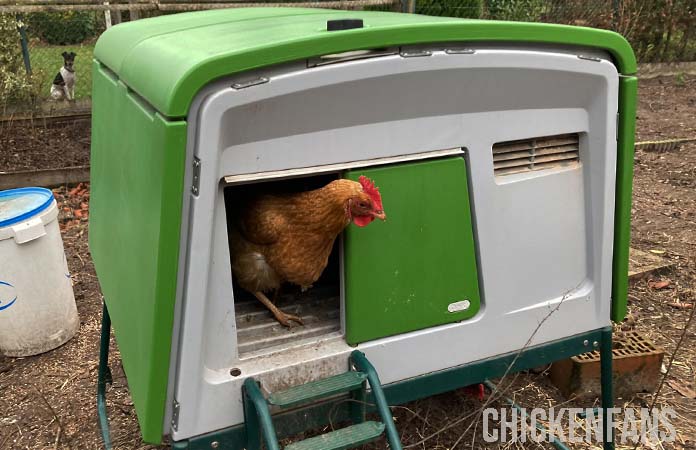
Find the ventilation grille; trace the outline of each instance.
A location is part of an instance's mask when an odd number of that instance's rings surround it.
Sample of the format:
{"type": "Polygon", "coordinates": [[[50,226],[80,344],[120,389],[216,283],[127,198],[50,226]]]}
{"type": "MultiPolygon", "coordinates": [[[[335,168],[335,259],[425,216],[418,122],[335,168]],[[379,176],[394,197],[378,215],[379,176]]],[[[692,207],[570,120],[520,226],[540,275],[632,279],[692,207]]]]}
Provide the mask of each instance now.
{"type": "Polygon", "coordinates": [[[495,176],[503,176],[517,173],[541,170],[560,167],[567,167],[579,164],[579,138],[578,133],[560,135],[499,143],[492,146],[495,176]]]}

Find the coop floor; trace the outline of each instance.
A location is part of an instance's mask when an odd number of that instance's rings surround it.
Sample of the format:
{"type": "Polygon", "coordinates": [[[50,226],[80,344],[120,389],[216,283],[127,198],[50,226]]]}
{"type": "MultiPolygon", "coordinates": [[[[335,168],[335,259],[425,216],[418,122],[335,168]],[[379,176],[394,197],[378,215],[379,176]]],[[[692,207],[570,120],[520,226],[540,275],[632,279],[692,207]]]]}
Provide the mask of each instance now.
{"type": "Polygon", "coordinates": [[[304,343],[322,336],[340,331],[340,297],[332,293],[336,289],[322,288],[313,288],[306,292],[281,295],[275,304],[284,312],[296,315],[301,317],[303,324],[288,328],[279,324],[267,308],[259,301],[254,298],[244,298],[235,303],[235,309],[237,330],[238,350],[241,357],[248,356],[272,348],[276,349],[304,343]]]}

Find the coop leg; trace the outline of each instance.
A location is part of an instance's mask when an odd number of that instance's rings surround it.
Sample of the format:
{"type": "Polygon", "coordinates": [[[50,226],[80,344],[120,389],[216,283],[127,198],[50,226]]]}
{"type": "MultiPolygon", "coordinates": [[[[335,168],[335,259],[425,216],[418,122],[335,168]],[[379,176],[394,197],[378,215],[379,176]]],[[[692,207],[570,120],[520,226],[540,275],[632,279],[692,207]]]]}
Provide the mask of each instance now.
{"type": "Polygon", "coordinates": [[[614,450],[614,439],[613,421],[610,427],[609,416],[613,407],[613,389],[612,366],[613,359],[612,350],[612,326],[603,329],[601,333],[600,361],[601,371],[601,383],[602,405],[603,413],[602,417],[603,425],[603,444],[604,450],[614,450]]]}
{"type": "Polygon", "coordinates": [[[98,372],[97,407],[99,423],[105,450],[111,450],[111,443],[108,417],[106,407],[106,384],[112,384],[112,375],[108,363],[109,347],[111,331],[111,322],[106,303],[104,303],[103,307],[100,346],[100,352],[98,372]]]}
{"type": "Polygon", "coordinates": [[[260,425],[255,407],[249,396],[246,387],[243,390],[243,403],[246,432],[246,450],[261,450],[261,439],[260,441],[261,432],[260,425]]]}
{"type": "Polygon", "coordinates": [[[261,450],[261,444],[260,436],[263,436],[266,450],[280,450],[280,448],[270,412],[265,399],[256,381],[252,378],[247,378],[243,386],[244,410],[247,438],[247,445],[246,450],[261,450]]]}

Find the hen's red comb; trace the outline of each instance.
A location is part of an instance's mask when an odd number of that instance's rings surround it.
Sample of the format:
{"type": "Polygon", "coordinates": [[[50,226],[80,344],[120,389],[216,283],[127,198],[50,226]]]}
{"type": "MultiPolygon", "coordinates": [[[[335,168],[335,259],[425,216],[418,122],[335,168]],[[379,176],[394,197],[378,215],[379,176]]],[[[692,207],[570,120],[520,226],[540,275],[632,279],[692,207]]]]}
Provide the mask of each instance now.
{"type": "Polygon", "coordinates": [[[359,182],[362,186],[363,190],[371,199],[374,204],[374,209],[379,211],[383,210],[381,195],[378,187],[376,187],[373,181],[366,177],[361,175],[359,178],[359,182]]]}

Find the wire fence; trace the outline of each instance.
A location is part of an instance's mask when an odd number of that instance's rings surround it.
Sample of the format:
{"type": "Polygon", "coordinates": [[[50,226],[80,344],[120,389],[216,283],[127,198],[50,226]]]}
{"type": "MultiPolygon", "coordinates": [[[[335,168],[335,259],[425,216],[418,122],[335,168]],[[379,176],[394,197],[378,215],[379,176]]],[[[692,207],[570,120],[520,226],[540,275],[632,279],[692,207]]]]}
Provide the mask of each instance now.
{"type": "MultiPolygon", "coordinates": [[[[259,6],[256,0],[76,0],[0,0],[0,114],[4,116],[44,108],[57,109],[89,99],[91,88],[91,62],[94,45],[99,35],[108,27],[122,22],[184,11],[219,8],[259,6]],[[74,53],[74,67],[77,77],[74,92],[74,102],[61,102],[51,95],[53,82],[63,64],[63,52],[74,53]]],[[[628,38],[641,62],[696,61],[696,1],[692,0],[313,0],[278,1],[278,3],[264,3],[265,6],[292,6],[401,11],[429,15],[484,19],[558,23],[616,30],[628,38]]]]}
{"type": "Polygon", "coordinates": [[[661,62],[692,61],[696,60],[696,1],[692,0],[416,0],[412,8],[418,14],[497,20],[556,23],[613,30],[625,36],[631,43],[640,62],[661,62]]]}

